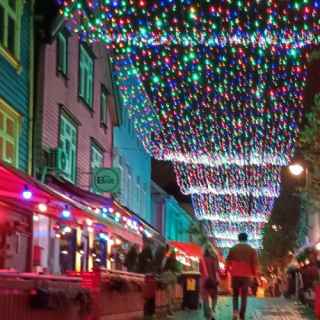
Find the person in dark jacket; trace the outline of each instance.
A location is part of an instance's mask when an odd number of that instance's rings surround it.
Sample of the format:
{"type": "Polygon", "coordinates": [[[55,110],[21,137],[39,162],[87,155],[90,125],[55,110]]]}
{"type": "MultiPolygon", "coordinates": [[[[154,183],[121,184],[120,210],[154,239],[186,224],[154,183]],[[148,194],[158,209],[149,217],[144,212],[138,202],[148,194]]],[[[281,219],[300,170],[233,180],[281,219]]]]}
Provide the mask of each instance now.
{"type": "Polygon", "coordinates": [[[206,248],[205,251],[203,260],[201,262],[200,266],[202,285],[202,296],[204,308],[204,315],[206,319],[211,320],[215,320],[214,315],[218,297],[218,278],[219,278],[218,274],[219,268],[218,259],[212,249],[206,248]],[[211,300],[211,306],[210,303],[210,298],[211,300]]]}
{"type": "Polygon", "coordinates": [[[126,267],[128,272],[135,272],[137,268],[138,254],[138,249],[137,245],[133,245],[129,250],[125,258],[125,262],[124,264],[126,267]]]}
{"type": "Polygon", "coordinates": [[[167,247],[166,254],[162,262],[162,271],[160,277],[161,281],[164,286],[164,288],[168,304],[167,307],[167,317],[169,318],[174,316],[175,289],[177,281],[177,273],[179,272],[178,263],[175,252],[171,251],[169,247],[167,247]]]}
{"type": "Polygon", "coordinates": [[[153,263],[153,253],[151,247],[147,244],[145,244],[143,249],[140,253],[138,257],[138,272],[144,274],[151,273],[153,270],[152,261],[153,263]]]}
{"type": "Polygon", "coordinates": [[[238,237],[240,243],[235,246],[231,248],[229,254],[227,258],[227,268],[230,270],[232,278],[233,298],[233,319],[235,320],[239,319],[244,320],[246,311],[248,292],[248,290],[252,280],[257,277],[257,270],[258,264],[256,251],[250,246],[247,243],[248,237],[246,233],[240,233],[238,237]],[[241,303],[240,314],[239,311],[239,294],[241,290],[241,303]]]}

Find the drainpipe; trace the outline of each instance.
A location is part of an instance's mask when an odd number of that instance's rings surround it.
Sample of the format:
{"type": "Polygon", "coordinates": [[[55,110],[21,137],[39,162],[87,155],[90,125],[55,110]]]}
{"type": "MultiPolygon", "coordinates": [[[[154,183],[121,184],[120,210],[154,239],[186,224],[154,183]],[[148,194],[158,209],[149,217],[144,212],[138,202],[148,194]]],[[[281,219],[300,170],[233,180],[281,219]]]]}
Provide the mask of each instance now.
{"type": "Polygon", "coordinates": [[[30,4],[30,16],[31,14],[30,23],[30,36],[29,59],[29,105],[28,138],[28,174],[31,175],[33,174],[33,136],[34,114],[34,58],[34,0],[32,0],[30,4]]]}

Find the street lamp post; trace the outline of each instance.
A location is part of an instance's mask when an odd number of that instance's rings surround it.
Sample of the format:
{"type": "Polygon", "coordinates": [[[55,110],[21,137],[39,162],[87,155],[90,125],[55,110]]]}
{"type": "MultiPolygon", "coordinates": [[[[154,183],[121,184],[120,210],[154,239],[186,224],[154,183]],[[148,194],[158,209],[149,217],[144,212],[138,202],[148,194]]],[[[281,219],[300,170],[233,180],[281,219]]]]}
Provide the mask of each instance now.
{"type": "Polygon", "coordinates": [[[302,164],[298,163],[294,163],[290,165],[288,167],[291,174],[295,176],[301,176],[302,173],[305,172],[305,182],[304,189],[306,190],[309,186],[310,178],[309,180],[309,172],[308,168],[303,166],[302,164]]]}

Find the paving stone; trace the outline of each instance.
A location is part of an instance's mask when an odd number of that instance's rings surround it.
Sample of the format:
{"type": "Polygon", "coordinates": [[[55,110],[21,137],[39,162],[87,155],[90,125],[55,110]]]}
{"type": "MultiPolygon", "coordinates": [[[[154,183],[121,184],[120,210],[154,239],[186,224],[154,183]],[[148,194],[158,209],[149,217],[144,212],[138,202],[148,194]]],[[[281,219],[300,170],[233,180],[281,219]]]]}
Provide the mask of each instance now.
{"type": "MultiPolygon", "coordinates": [[[[310,312],[307,315],[306,309],[302,306],[282,298],[276,299],[277,298],[259,299],[250,298],[248,302],[247,315],[246,320],[313,320],[315,319],[310,312]]],[[[232,302],[231,297],[219,297],[219,301],[216,312],[216,320],[231,320],[232,316],[232,302]]],[[[203,313],[199,310],[198,312],[190,311],[181,312],[175,316],[174,320],[204,320],[203,313]]]]}

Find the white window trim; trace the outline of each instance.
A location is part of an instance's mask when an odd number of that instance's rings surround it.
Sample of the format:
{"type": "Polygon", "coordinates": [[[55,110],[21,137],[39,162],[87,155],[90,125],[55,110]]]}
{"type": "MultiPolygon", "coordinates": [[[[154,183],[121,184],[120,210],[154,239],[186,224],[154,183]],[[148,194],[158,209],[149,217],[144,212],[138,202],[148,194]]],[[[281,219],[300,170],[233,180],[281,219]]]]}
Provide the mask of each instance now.
{"type": "Polygon", "coordinates": [[[18,0],[16,2],[16,10],[14,11],[9,5],[9,0],[0,0],[0,4],[4,10],[4,41],[3,45],[0,41],[0,52],[15,68],[19,68],[20,64],[18,62],[20,59],[20,51],[21,29],[21,21],[24,1],[18,0]],[[10,52],[8,49],[8,16],[14,19],[15,23],[15,35],[14,52],[10,52]]]}
{"type": "MultiPolygon", "coordinates": [[[[0,107],[1,111],[0,112],[3,113],[4,118],[6,119],[8,118],[14,122],[15,128],[14,127],[15,133],[15,137],[8,137],[6,134],[6,130],[4,127],[3,132],[0,128],[0,135],[3,139],[2,153],[5,157],[5,142],[8,141],[14,145],[15,147],[15,159],[12,160],[14,161],[9,161],[9,159],[4,158],[3,160],[8,163],[18,168],[19,166],[19,139],[21,127],[21,116],[2,99],[0,97],[0,107]]],[[[5,124],[4,122],[4,126],[6,126],[5,124]]]]}
{"type": "Polygon", "coordinates": [[[74,164],[73,162],[74,167],[72,169],[72,163],[70,163],[70,161],[72,162],[72,158],[70,159],[67,158],[67,166],[69,165],[70,166],[70,170],[63,172],[62,173],[65,179],[73,183],[74,183],[76,182],[77,170],[77,128],[68,117],[63,114],[61,114],[60,119],[60,125],[59,142],[59,146],[64,152],[65,150],[65,141],[69,141],[71,152],[70,156],[72,157],[72,152],[74,152],[74,164]],[[73,132],[74,135],[76,140],[74,145],[72,139],[72,134],[71,132],[71,136],[62,136],[61,131],[61,127],[63,122],[69,126],[73,132]]]}
{"type": "Polygon", "coordinates": [[[68,38],[63,32],[59,32],[57,36],[57,55],[58,59],[57,60],[57,67],[58,71],[65,75],[67,75],[68,71],[68,38]],[[63,57],[60,56],[61,51],[60,50],[61,42],[65,43],[64,44],[64,48],[63,57]],[[62,66],[60,66],[60,60],[62,57],[62,66]]]}
{"type": "Polygon", "coordinates": [[[84,47],[83,45],[80,45],[80,55],[79,60],[80,58],[79,67],[79,95],[90,108],[93,108],[93,98],[94,90],[93,81],[94,63],[93,59],[84,47]]]}
{"type": "MultiPolygon", "coordinates": [[[[91,171],[91,176],[93,176],[93,171],[94,169],[103,167],[104,161],[104,156],[103,152],[95,143],[91,143],[90,157],[91,157],[90,161],[91,171]]],[[[91,183],[90,190],[96,193],[100,193],[96,191],[98,190],[94,190],[93,181],[91,178],[91,183]]]]}
{"type": "Polygon", "coordinates": [[[106,91],[102,85],[101,89],[100,104],[100,123],[105,126],[109,125],[108,124],[108,95],[106,91]]]}

